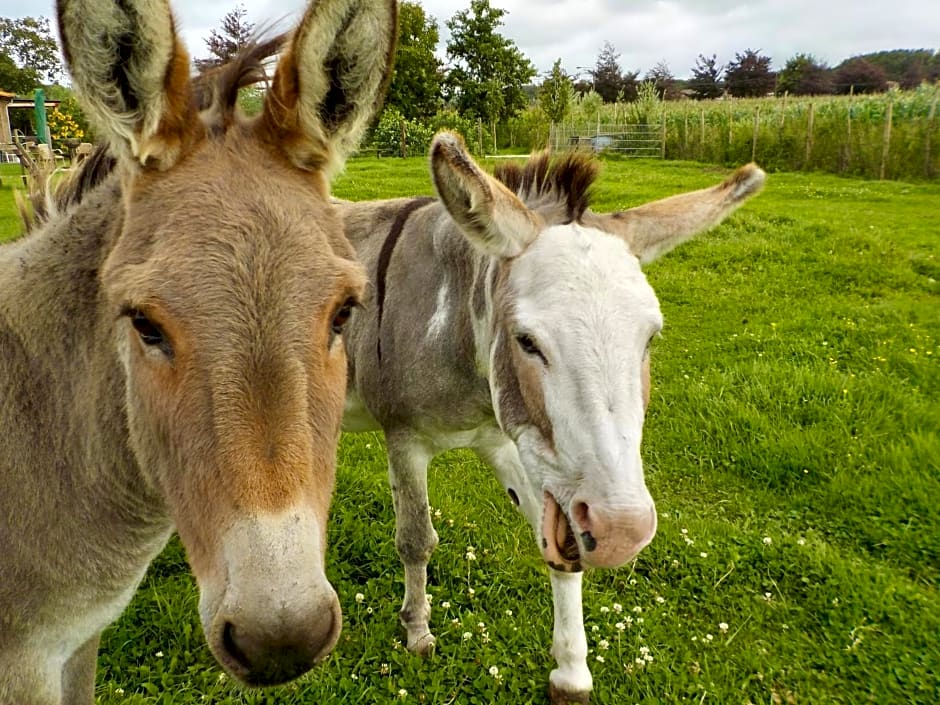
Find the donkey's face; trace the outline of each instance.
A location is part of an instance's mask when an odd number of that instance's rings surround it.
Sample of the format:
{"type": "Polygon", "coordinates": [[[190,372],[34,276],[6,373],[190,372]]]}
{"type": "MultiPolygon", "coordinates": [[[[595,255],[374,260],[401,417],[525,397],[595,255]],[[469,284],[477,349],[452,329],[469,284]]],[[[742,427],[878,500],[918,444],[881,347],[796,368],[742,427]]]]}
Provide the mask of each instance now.
{"type": "MultiPolygon", "coordinates": [[[[543,189],[534,195],[556,203],[532,211],[503,185],[480,170],[453,135],[441,135],[432,148],[432,169],[436,186],[447,209],[470,242],[491,256],[492,294],[479,329],[491,330],[489,376],[494,405],[501,428],[514,440],[526,472],[525,487],[507,487],[527,505],[544,507],[536,529],[545,560],[559,570],[577,570],[581,564],[611,568],[632,559],[652,539],[656,529],[655,505],[645,485],[640,450],[643,421],[650,394],[649,343],[662,327],[658,302],[639,265],[714,224],[760,188],[764,173],[750,164],[721,186],[665,200],[606,217],[586,212],[586,200],[561,183],[540,185],[529,175],[520,188],[543,189]]],[[[584,189],[595,175],[573,170],[568,175],[584,189]]]]}
{"type": "Polygon", "coordinates": [[[365,280],[328,200],[327,175],[355,142],[381,94],[394,42],[395,3],[387,0],[322,0],[307,12],[281,60],[262,116],[251,123],[235,116],[231,104],[215,104],[196,114],[188,76],[188,60],[177,42],[167,8],[151,2],[120,3],[60,1],[59,18],[71,68],[103,130],[109,133],[124,174],[122,229],[101,273],[102,288],[115,316],[116,348],[125,370],[130,444],[142,469],[174,520],[200,587],[200,615],[211,650],[228,672],[251,685],[275,684],[297,676],[326,655],[337,640],[342,621],[337,596],[325,577],[326,523],[335,474],[335,453],[345,392],[345,354],[340,332],[365,280]],[[111,55],[102,55],[101,37],[115,42],[111,55]]]}
{"type": "Polygon", "coordinates": [[[497,322],[491,377],[498,414],[504,428],[514,437],[537,501],[543,502],[542,542],[545,559],[558,565],[578,563],[579,557],[590,566],[614,566],[629,560],[652,539],[657,524],[654,503],[645,485],[640,450],[644,414],[649,395],[649,343],[662,326],[657,299],[623,240],[595,229],[573,224],[549,226],[517,258],[504,262],[505,284],[494,296],[494,317],[497,322]]]}

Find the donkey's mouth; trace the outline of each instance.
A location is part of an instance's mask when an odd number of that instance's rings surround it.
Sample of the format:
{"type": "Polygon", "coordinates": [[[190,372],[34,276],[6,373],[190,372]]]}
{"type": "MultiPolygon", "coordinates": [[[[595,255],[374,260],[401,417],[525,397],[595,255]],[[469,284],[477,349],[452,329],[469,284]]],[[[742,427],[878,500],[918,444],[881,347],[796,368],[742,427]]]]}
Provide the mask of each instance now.
{"type": "Polygon", "coordinates": [[[553,495],[548,491],[544,492],[541,547],[543,558],[550,567],[561,572],[576,572],[582,570],[579,549],[570,521],[553,495]]]}

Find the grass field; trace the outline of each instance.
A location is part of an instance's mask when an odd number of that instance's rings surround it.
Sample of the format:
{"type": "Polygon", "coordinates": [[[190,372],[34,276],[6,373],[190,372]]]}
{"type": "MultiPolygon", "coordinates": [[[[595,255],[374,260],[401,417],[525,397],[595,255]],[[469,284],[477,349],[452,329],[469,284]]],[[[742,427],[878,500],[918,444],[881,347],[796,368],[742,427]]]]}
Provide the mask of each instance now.
{"type": "MultiPolygon", "coordinates": [[[[771,174],[766,191],[725,224],[650,266],[647,274],[659,296],[667,328],[653,350],[653,392],[643,445],[649,484],[660,514],[659,535],[631,566],[586,576],[585,612],[596,703],[888,704],[940,702],[940,231],[940,184],[856,181],[820,174],[771,174]]],[[[330,527],[329,574],[344,607],[344,634],[329,661],[295,685],[263,692],[244,691],[230,682],[213,663],[198,625],[196,592],[177,541],[154,563],[131,606],[103,638],[98,677],[99,703],[546,703],[552,629],[550,587],[528,528],[485,467],[468,454],[457,452],[439,458],[431,469],[431,502],[441,542],[429,569],[438,651],[424,662],[403,650],[396,616],[403,590],[380,435],[345,436],[330,527]],[[475,547],[476,561],[466,561],[467,546],[475,547]]],[[[691,163],[607,161],[595,196],[597,210],[607,211],[718,182],[726,171],[691,163]]],[[[354,199],[432,192],[423,160],[353,160],[333,191],[354,199]]],[[[6,177],[0,197],[0,236],[15,232],[6,177]]]]}

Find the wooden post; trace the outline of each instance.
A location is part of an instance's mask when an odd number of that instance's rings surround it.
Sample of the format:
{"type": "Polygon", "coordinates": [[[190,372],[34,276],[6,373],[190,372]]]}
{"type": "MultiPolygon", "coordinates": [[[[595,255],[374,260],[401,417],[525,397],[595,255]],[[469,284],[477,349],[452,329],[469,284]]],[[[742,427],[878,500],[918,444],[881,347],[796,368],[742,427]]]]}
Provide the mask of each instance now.
{"type": "Polygon", "coordinates": [[[728,143],[727,154],[726,156],[730,158],[732,146],[733,134],[732,128],[733,124],[732,97],[729,95],[727,99],[728,111],[728,143]]]}
{"type": "Polygon", "coordinates": [[[477,124],[478,140],[479,150],[479,154],[482,155],[485,153],[483,141],[483,136],[482,119],[478,117],[477,124]]]}
{"type": "Polygon", "coordinates": [[[815,113],[815,103],[810,101],[807,122],[807,133],[806,137],[804,163],[802,168],[805,170],[809,168],[810,161],[813,143],[814,117],[815,113]]]}
{"type": "Polygon", "coordinates": [[[756,161],[756,154],[759,131],[760,119],[760,105],[758,104],[755,109],[753,134],[752,141],[752,151],[751,160],[752,162],[756,161]]]}
{"type": "Polygon", "coordinates": [[[407,136],[405,120],[403,118],[400,122],[401,139],[400,148],[401,157],[404,159],[408,157],[407,150],[407,136]]]}
{"type": "Polygon", "coordinates": [[[682,159],[689,159],[688,150],[689,152],[689,115],[688,104],[685,104],[683,112],[684,121],[683,138],[683,142],[682,159]]]}
{"type": "Polygon", "coordinates": [[[700,150],[697,158],[702,161],[706,161],[704,144],[705,146],[706,139],[706,131],[705,112],[703,107],[700,113],[700,150]]]}
{"type": "Polygon", "coordinates": [[[786,115],[788,99],[789,92],[785,91],[783,98],[781,113],[780,118],[780,123],[779,127],[782,129],[784,127],[786,119],[786,115]]]}
{"type": "Polygon", "coordinates": [[[493,151],[494,155],[497,151],[496,126],[496,121],[495,117],[492,121],[492,135],[493,151]]]}
{"type": "Polygon", "coordinates": [[[885,126],[883,136],[883,145],[882,156],[879,174],[880,180],[884,180],[886,176],[887,161],[889,156],[892,125],[893,106],[894,96],[889,92],[888,104],[885,122],[885,126]]]}
{"type": "Polygon", "coordinates": [[[661,114],[661,159],[665,160],[666,156],[666,122],[665,107],[664,105],[661,114]]]}
{"type": "Polygon", "coordinates": [[[925,142],[925,150],[924,171],[925,177],[930,178],[932,174],[931,147],[931,139],[935,124],[937,103],[940,96],[940,81],[935,86],[934,93],[927,120],[925,142]]]}
{"type": "Polygon", "coordinates": [[[850,169],[852,161],[852,116],[854,104],[854,92],[850,92],[848,103],[847,124],[847,132],[845,158],[844,172],[850,169]]]}

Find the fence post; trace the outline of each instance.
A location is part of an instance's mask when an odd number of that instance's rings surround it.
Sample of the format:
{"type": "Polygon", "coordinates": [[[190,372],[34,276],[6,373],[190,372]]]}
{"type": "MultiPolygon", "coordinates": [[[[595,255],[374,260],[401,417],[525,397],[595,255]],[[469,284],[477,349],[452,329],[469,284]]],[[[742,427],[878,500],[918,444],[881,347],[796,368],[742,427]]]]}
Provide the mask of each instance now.
{"type": "Polygon", "coordinates": [[[845,163],[843,172],[847,171],[851,168],[852,158],[852,118],[854,99],[854,90],[851,90],[848,101],[847,126],[847,135],[845,157],[845,163]]]}
{"type": "Polygon", "coordinates": [[[929,111],[926,128],[924,172],[927,179],[932,176],[931,149],[931,137],[935,126],[936,110],[937,105],[940,94],[940,81],[938,81],[934,88],[934,94],[929,111]]]}
{"type": "Polygon", "coordinates": [[[726,156],[726,160],[731,158],[733,137],[733,122],[732,97],[729,95],[727,99],[728,111],[728,144],[726,156]]]}
{"type": "Polygon", "coordinates": [[[478,117],[477,124],[478,141],[479,149],[479,153],[481,156],[485,153],[483,141],[483,136],[482,119],[478,117]]]}
{"type": "Polygon", "coordinates": [[[700,150],[697,158],[702,161],[706,161],[704,148],[706,141],[706,131],[705,112],[703,107],[700,114],[700,150]]]}
{"type": "Polygon", "coordinates": [[[665,107],[664,105],[661,114],[661,159],[665,160],[666,156],[666,116],[665,107]]]}
{"type": "Polygon", "coordinates": [[[752,142],[752,150],[751,161],[756,162],[756,154],[760,121],[760,105],[758,104],[755,109],[754,122],[754,126],[752,142]]]}
{"type": "Polygon", "coordinates": [[[887,163],[889,155],[892,124],[893,106],[894,96],[889,90],[889,97],[885,123],[885,127],[883,135],[883,143],[882,156],[879,174],[880,180],[885,180],[887,163]]]}
{"type": "Polygon", "coordinates": [[[789,92],[785,91],[783,99],[782,109],[780,115],[780,123],[779,127],[782,129],[785,124],[789,92]]]}
{"type": "Polygon", "coordinates": [[[408,157],[407,148],[407,134],[405,120],[401,118],[400,122],[401,140],[400,152],[403,159],[408,157]]]}
{"type": "Polygon", "coordinates": [[[813,142],[814,119],[815,111],[815,102],[810,102],[809,106],[806,138],[804,163],[802,168],[805,170],[809,168],[810,159],[812,150],[813,142]]]}
{"type": "Polygon", "coordinates": [[[681,158],[688,159],[689,143],[689,114],[688,105],[687,102],[684,106],[684,112],[683,147],[681,158]]]}

